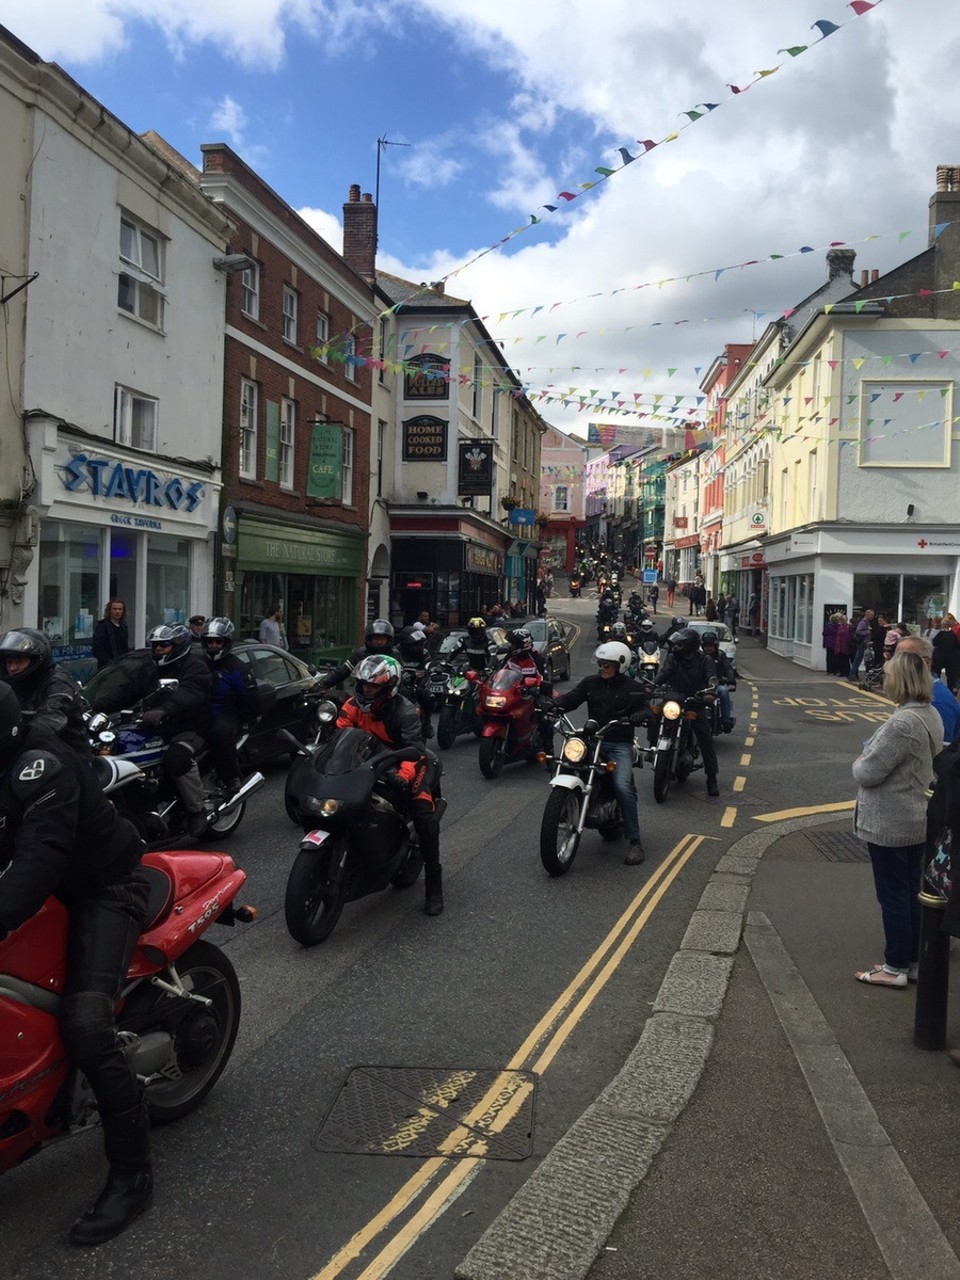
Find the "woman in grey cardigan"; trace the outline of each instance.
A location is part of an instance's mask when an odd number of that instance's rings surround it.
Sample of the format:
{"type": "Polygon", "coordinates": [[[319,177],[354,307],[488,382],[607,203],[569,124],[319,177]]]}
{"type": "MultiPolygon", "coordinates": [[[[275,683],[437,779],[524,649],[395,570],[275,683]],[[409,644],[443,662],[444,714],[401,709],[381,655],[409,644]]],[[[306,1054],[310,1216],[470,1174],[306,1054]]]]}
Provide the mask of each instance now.
{"type": "Polygon", "coordinates": [[[885,666],[883,693],[897,705],[897,711],[865,742],[863,752],[853,763],[853,776],[859,787],[854,818],[856,835],[868,844],[885,937],[884,963],[856,973],[858,981],[897,988],[907,987],[908,977],[915,977],[919,942],[920,909],[918,900],[926,833],[926,794],[934,776],[933,759],[943,747],[943,725],[938,712],[931,706],[932,678],[922,658],[913,652],[896,653],[885,666]]]}

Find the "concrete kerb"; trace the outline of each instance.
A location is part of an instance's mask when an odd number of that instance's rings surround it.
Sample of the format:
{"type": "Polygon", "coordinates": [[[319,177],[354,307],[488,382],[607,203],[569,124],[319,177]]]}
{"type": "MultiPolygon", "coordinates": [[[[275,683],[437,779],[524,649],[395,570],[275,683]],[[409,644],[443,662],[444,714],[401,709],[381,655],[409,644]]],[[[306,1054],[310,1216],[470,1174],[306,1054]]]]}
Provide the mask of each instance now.
{"type": "Polygon", "coordinates": [[[584,1280],[631,1195],[645,1177],[663,1143],[694,1092],[706,1066],[743,931],[751,880],[765,852],[784,835],[837,821],[838,813],[786,820],[745,834],[720,858],[665,975],[639,1040],[617,1075],[546,1156],[457,1267],[456,1280],[584,1280]]]}

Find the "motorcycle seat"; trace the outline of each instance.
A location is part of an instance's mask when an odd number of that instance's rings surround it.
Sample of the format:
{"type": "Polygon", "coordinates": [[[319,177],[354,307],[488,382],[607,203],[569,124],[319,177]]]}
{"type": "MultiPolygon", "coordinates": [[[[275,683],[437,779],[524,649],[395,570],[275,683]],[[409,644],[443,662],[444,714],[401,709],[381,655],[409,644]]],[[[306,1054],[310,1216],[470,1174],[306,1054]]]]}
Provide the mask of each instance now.
{"type": "Polygon", "coordinates": [[[170,913],[174,900],[174,887],[173,880],[167,872],[158,867],[145,864],[141,867],[149,883],[149,892],[144,923],[141,932],[145,933],[159,925],[170,913]]]}

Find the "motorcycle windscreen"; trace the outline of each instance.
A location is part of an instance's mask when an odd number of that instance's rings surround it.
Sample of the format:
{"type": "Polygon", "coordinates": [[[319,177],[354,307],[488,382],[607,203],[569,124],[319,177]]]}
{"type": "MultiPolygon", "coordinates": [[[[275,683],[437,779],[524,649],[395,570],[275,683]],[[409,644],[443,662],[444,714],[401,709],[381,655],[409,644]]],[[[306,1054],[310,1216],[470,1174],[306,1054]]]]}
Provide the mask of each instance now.
{"type": "Polygon", "coordinates": [[[321,799],[339,799],[351,806],[365,803],[374,788],[377,776],[373,770],[364,766],[382,749],[382,745],[371,735],[361,729],[351,727],[337,731],[322,753],[315,757],[310,768],[297,773],[297,795],[309,795],[321,799]]]}
{"type": "Polygon", "coordinates": [[[520,670],[507,666],[495,672],[488,682],[488,689],[502,692],[514,688],[524,676],[534,674],[534,669],[526,670],[520,670]]]}

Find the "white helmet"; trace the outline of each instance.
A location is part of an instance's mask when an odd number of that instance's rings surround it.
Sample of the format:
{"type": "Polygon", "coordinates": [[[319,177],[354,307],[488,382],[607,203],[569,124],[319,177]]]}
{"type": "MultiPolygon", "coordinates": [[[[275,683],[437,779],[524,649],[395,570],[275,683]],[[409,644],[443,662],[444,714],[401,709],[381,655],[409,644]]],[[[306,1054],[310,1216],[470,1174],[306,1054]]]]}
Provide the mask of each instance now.
{"type": "Polygon", "coordinates": [[[632,654],[627,645],[619,642],[607,642],[600,645],[594,653],[594,662],[613,662],[617,664],[619,673],[626,672],[632,661],[632,654]]]}

